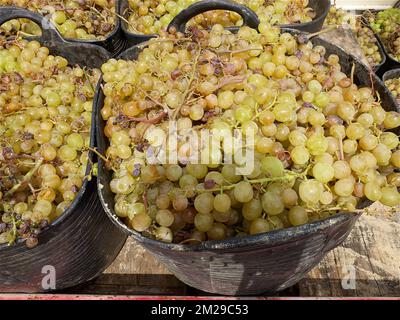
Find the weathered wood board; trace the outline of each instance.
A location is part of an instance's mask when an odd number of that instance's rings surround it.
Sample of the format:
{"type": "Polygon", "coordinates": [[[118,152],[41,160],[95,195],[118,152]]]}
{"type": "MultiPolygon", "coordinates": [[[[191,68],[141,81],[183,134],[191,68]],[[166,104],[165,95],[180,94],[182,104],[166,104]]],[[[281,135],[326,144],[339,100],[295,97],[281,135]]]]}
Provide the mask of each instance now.
{"type": "Polygon", "coordinates": [[[374,217],[363,215],[343,245],[329,253],[319,265],[309,273],[306,279],[302,280],[299,284],[300,295],[309,296],[393,296],[400,297],[400,223],[380,217],[374,217]],[[348,278],[354,276],[353,284],[348,278]]]}
{"type": "MultiPolygon", "coordinates": [[[[369,297],[373,296],[380,297],[385,296],[400,297],[400,217],[390,220],[384,217],[375,217],[363,214],[345,243],[328,254],[322,262],[308,274],[306,278],[301,281],[296,286],[276,295],[333,297],[350,296],[369,297]]],[[[106,271],[106,272],[92,283],[68,290],[67,292],[96,294],[169,295],[204,295],[205,293],[189,288],[178,280],[161,264],[132,239],[128,239],[125,246],[116,260],[106,271]]]]}

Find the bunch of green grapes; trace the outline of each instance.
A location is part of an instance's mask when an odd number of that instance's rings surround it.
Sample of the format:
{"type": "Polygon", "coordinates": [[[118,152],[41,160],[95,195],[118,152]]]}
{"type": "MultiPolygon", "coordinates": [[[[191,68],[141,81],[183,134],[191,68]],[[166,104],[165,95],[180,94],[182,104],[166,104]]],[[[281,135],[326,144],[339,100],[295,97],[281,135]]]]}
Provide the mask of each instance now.
{"type": "Polygon", "coordinates": [[[192,34],[171,33],[150,41],[135,61],[111,59],[102,66],[105,100],[100,113],[106,123],[104,132],[110,143],[105,153],[106,165],[113,173],[110,187],[115,196],[115,213],[130,227],[146,236],[166,242],[193,243],[209,240],[219,240],[242,235],[262,233],[292,226],[299,226],[343,211],[353,211],[361,201],[367,199],[391,206],[400,204],[399,184],[400,176],[395,170],[400,167],[399,137],[389,130],[400,127],[400,113],[386,112],[370,87],[360,87],[342,72],[338,55],[327,55],[324,46],[316,46],[268,24],[260,23],[259,31],[242,26],[236,35],[216,24],[210,31],[191,28],[192,34]],[[189,132],[197,136],[207,129],[212,140],[189,141],[185,138],[189,132]],[[247,139],[243,145],[236,145],[231,138],[243,134],[247,139]],[[252,160],[242,157],[244,150],[255,156],[252,160]],[[175,143],[171,131],[175,126],[177,134],[175,143]],[[177,155],[166,160],[162,160],[163,155],[177,155]],[[251,170],[243,171],[247,163],[252,165],[251,170]],[[225,161],[227,155],[232,155],[233,161],[225,161]]]}
{"type": "Polygon", "coordinates": [[[342,9],[332,6],[328,15],[325,21],[325,26],[334,25],[347,26],[351,28],[354,32],[358,42],[364,54],[367,59],[369,65],[373,68],[382,62],[382,56],[377,45],[378,41],[374,34],[372,30],[367,27],[363,25],[361,18],[354,15],[342,9]]]}
{"type": "Polygon", "coordinates": [[[393,95],[396,99],[398,104],[400,105],[400,78],[393,78],[395,79],[390,79],[385,81],[385,84],[389,89],[393,95]]]}
{"type": "Polygon", "coordinates": [[[396,60],[400,61],[400,8],[390,8],[379,12],[375,14],[369,13],[365,13],[365,17],[366,16],[373,30],[378,34],[379,34],[382,40],[390,55],[396,60]]]}
{"type": "Polygon", "coordinates": [[[89,147],[93,94],[93,88],[100,77],[100,70],[85,70],[78,66],[74,67],[68,66],[68,62],[64,57],[50,55],[48,48],[41,46],[39,42],[20,40],[8,41],[1,37],[0,42],[0,219],[0,243],[11,243],[18,239],[26,239],[26,246],[31,247],[36,246],[38,233],[56,219],[67,209],[78,193],[86,174],[89,147]]]}
{"type": "Polygon", "coordinates": [[[7,36],[10,35],[14,35],[18,33],[23,36],[40,36],[42,32],[40,27],[34,22],[28,19],[24,19],[20,18],[22,19],[14,19],[7,22],[0,26],[0,32],[5,33],[3,34],[7,36]]]}
{"type": "MultiPolygon", "coordinates": [[[[181,11],[199,0],[129,0],[129,8],[124,15],[127,16],[128,24],[128,28],[131,32],[145,34],[156,34],[164,31],[173,18],[181,11]]],[[[315,17],[315,13],[312,9],[308,7],[308,0],[279,0],[275,1],[263,0],[233,0],[254,10],[261,21],[273,24],[289,24],[309,22],[315,17]]],[[[240,26],[243,22],[241,17],[237,13],[228,11],[218,10],[213,10],[197,16],[190,21],[188,25],[194,25],[208,28],[216,24],[220,24],[224,26],[240,26]]]]}
{"type": "Polygon", "coordinates": [[[391,49],[390,53],[393,58],[399,61],[400,61],[400,26],[396,33],[393,34],[392,37],[393,42],[390,43],[392,43],[390,46],[391,49]]]}
{"type": "Polygon", "coordinates": [[[355,28],[356,22],[356,16],[344,10],[333,5],[332,5],[324,23],[326,25],[349,25],[353,28],[355,28]]]}
{"type": "Polygon", "coordinates": [[[378,45],[378,41],[373,32],[369,27],[363,25],[359,17],[356,24],[356,34],[357,40],[368,61],[369,65],[373,68],[381,63],[383,58],[379,49],[378,45]]]}
{"type": "MultiPolygon", "coordinates": [[[[12,6],[16,6],[25,8],[43,15],[48,18],[54,23],[56,27],[65,38],[86,40],[103,39],[115,28],[116,19],[115,12],[115,0],[70,0],[61,2],[56,0],[1,0],[0,5],[12,6]]],[[[25,19],[12,20],[4,24],[2,27],[6,32],[22,31],[22,34],[33,35],[40,35],[41,31],[39,26],[33,22],[25,19]]]]}

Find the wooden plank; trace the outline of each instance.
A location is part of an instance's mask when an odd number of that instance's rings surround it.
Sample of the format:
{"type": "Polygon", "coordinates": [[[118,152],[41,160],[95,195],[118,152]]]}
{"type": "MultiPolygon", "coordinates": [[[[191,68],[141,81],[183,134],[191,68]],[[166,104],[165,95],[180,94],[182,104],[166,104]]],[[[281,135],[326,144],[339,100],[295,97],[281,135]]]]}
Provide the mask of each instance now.
{"type": "Polygon", "coordinates": [[[171,274],[158,260],[151,255],[143,248],[131,238],[128,238],[127,242],[117,258],[109,268],[104,273],[133,274],[139,273],[142,274],[171,274]]]}
{"type": "Polygon", "coordinates": [[[386,218],[363,215],[348,238],[343,245],[329,253],[321,263],[314,269],[299,284],[300,296],[400,296],[400,239],[398,235],[400,234],[400,224],[395,221],[391,221],[386,218]],[[342,283],[351,273],[352,268],[354,268],[355,282],[355,289],[347,289],[343,288],[342,283]]]}
{"type": "Polygon", "coordinates": [[[113,263],[100,277],[89,283],[85,284],[63,291],[63,293],[69,293],[109,295],[169,295],[171,296],[187,294],[187,286],[181,282],[175,277],[158,261],[131,238],[129,237],[117,258],[113,263]]]}
{"type": "MultiPolygon", "coordinates": [[[[296,286],[278,294],[280,296],[302,296],[337,297],[400,296],[400,237],[400,223],[386,218],[363,215],[348,238],[342,246],[334,250],[296,286]],[[343,289],[342,282],[353,266],[355,273],[355,289],[343,289]]],[[[135,295],[147,294],[152,295],[183,295],[200,296],[206,294],[193,288],[189,288],[178,280],[161,264],[157,260],[131,239],[129,239],[118,257],[102,276],[89,284],[68,290],[71,293],[135,295]]],[[[400,215],[396,218],[400,221],[400,215]]]]}

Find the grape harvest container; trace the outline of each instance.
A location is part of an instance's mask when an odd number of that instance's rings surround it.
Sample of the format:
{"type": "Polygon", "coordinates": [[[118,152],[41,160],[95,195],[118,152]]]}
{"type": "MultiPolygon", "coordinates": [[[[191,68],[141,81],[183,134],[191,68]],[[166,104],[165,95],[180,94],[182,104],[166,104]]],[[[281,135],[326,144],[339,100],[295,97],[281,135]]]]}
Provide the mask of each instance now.
{"type": "MultiPolygon", "coordinates": [[[[74,201],[63,214],[38,235],[39,245],[29,250],[23,241],[17,241],[14,245],[0,244],[0,292],[39,292],[51,289],[61,289],[73,286],[90,280],[102,273],[105,269],[115,258],[124,244],[126,237],[108,218],[104,212],[97,194],[95,176],[90,181],[85,179],[83,185],[74,201]],[[42,281],[46,275],[49,277],[43,283],[52,284],[54,279],[55,287],[43,286],[42,281]]],[[[72,66],[76,64],[83,66],[99,68],[103,62],[109,59],[109,53],[103,48],[96,45],[65,41],[52,24],[48,24],[42,16],[27,10],[13,7],[1,7],[0,12],[0,24],[16,18],[27,18],[42,26],[46,26],[42,31],[42,35],[36,38],[42,45],[48,47],[51,54],[64,56],[72,66]]],[[[96,109],[93,109],[90,146],[95,147],[95,129],[96,109]]],[[[90,166],[89,164],[86,173],[90,175],[90,166]]],[[[88,156],[94,160],[93,153],[88,156]]]]}
{"type": "MultiPolygon", "coordinates": [[[[379,70],[379,74],[381,75],[385,72],[392,69],[399,68],[400,68],[400,61],[397,60],[392,57],[389,52],[382,40],[382,39],[378,33],[374,32],[375,36],[377,39],[380,46],[383,50],[384,53],[386,57],[385,62],[380,65],[379,70]]],[[[366,18],[364,13],[363,17],[370,28],[372,30],[367,18],[366,18]]],[[[394,8],[400,8],[400,1],[394,5],[394,8]]],[[[369,10],[372,14],[376,14],[380,11],[374,10],[369,10]]]]}
{"type": "MultiPolygon", "coordinates": [[[[80,43],[85,43],[100,46],[104,48],[109,52],[110,52],[112,57],[117,55],[124,51],[127,47],[127,44],[124,38],[121,27],[121,21],[117,14],[119,4],[119,0],[115,0],[115,25],[112,31],[106,36],[102,39],[87,40],[73,39],[67,39],[67,41],[75,42],[80,43]]],[[[109,13],[112,14],[114,13],[109,13]]]]}
{"type": "MultiPolygon", "coordinates": [[[[353,213],[340,213],[327,219],[296,227],[255,235],[216,241],[208,241],[195,245],[170,244],[154,240],[143,236],[139,233],[128,228],[114,213],[114,196],[109,187],[111,173],[105,169],[105,162],[99,160],[99,195],[104,208],[110,218],[117,226],[134,239],[156,257],[179,279],[189,285],[210,293],[228,295],[251,295],[282,290],[295,284],[320,262],[327,253],[345,240],[360,215],[353,213]]],[[[350,74],[354,63],[354,81],[359,84],[370,85],[372,81],[382,100],[383,104],[387,110],[396,110],[395,103],[382,82],[375,74],[371,74],[365,65],[339,48],[315,36],[311,41],[316,45],[323,45],[327,50],[327,54],[337,54],[340,58],[343,72],[350,74]]],[[[255,13],[244,7],[235,3],[218,0],[211,6],[209,1],[196,3],[176,16],[169,26],[184,32],[186,23],[197,14],[216,9],[232,10],[241,14],[247,25],[256,28],[258,24],[258,19],[255,13]]],[[[104,153],[108,145],[104,132],[105,123],[97,112],[97,139],[100,152],[104,153]]],[[[136,60],[143,47],[139,45],[126,50],[118,59],[136,60]]],[[[100,87],[98,91],[97,110],[103,106],[104,95],[100,87]]],[[[283,29],[292,34],[299,34],[299,30],[283,29]]],[[[366,202],[362,207],[368,206],[366,202]]]]}
{"type": "MultiPolygon", "coordinates": [[[[283,25],[280,26],[284,28],[290,28],[308,32],[315,32],[320,31],[327,15],[328,15],[331,4],[330,0],[309,0],[309,6],[316,12],[316,16],[311,22],[283,25]]],[[[127,13],[129,6],[128,0],[120,0],[118,12],[120,16],[125,18],[121,22],[121,27],[127,42],[128,46],[132,46],[148,40],[157,36],[156,34],[146,35],[129,31],[128,26],[126,13],[127,13]]],[[[222,2],[220,0],[217,4],[214,0],[205,0],[208,4],[210,10],[217,10],[217,6],[222,10],[230,10],[235,11],[235,6],[229,6],[233,1],[226,0],[228,6],[221,6],[222,2]]],[[[246,22],[248,15],[244,9],[243,13],[244,25],[246,22]]],[[[196,3],[190,6],[190,10],[196,10],[196,3]]]]}
{"type": "MultiPolygon", "coordinates": [[[[383,76],[383,78],[382,78],[384,82],[391,79],[400,79],[400,67],[399,69],[395,69],[387,71],[383,76]]],[[[400,108],[400,104],[398,102],[398,108],[400,108]]],[[[397,99],[394,96],[392,97],[395,99],[397,99]]],[[[391,91],[390,94],[392,94],[391,91]]],[[[397,100],[396,101],[397,103],[397,100]]]]}
{"type": "Polygon", "coordinates": [[[362,25],[366,27],[372,31],[375,38],[376,39],[376,43],[375,43],[378,48],[379,53],[382,59],[382,61],[378,64],[376,64],[373,68],[374,72],[377,73],[386,63],[387,59],[387,55],[384,48],[383,44],[382,44],[380,39],[376,33],[373,30],[365,17],[361,16],[361,21],[362,25]]]}
{"type": "MultiPolygon", "coordinates": [[[[115,25],[111,32],[106,36],[102,39],[92,39],[88,40],[78,39],[66,39],[68,42],[83,43],[101,46],[107,50],[113,56],[117,55],[126,49],[126,42],[124,39],[121,28],[121,22],[117,15],[115,17],[115,25]]],[[[118,13],[119,0],[115,0],[115,13],[118,13]]]]}

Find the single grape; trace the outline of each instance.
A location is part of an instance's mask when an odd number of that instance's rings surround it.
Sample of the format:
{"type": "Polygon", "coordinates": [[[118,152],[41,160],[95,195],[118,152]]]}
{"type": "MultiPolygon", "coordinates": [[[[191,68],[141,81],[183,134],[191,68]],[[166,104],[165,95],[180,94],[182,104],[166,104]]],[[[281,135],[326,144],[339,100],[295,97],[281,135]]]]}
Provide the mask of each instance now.
{"type": "Polygon", "coordinates": [[[290,222],[293,226],[299,226],[307,223],[308,221],[308,215],[304,208],[303,208],[299,206],[295,206],[289,210],[288,217],[288,218],[290,222]]]}

